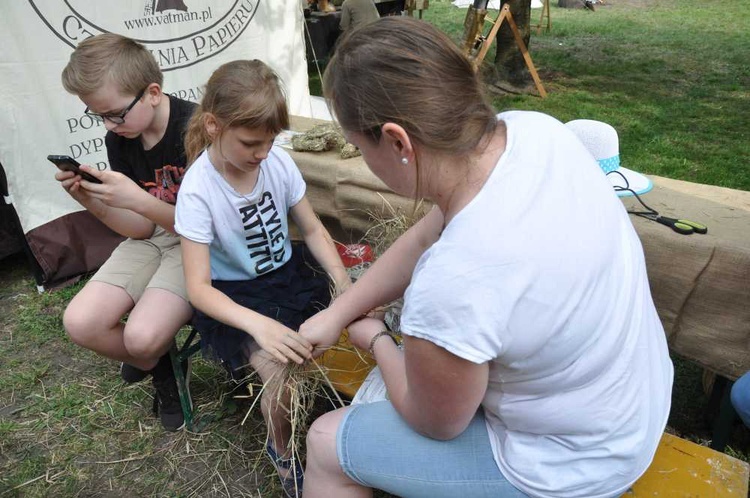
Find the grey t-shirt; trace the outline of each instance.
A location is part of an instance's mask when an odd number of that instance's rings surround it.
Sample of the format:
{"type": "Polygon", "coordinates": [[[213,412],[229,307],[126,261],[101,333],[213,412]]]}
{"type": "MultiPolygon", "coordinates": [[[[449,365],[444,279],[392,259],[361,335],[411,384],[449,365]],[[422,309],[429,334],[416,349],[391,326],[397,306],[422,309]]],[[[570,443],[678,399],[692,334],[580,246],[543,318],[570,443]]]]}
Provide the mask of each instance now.
{"type": "Polygon", "coordinates": [[[379,14],[373,0],[345,0],[342,7],[342,14],[340,23],[340,27],[342,31],[356,28],[362,25],[375,20],[379,19],[379,14]]]}

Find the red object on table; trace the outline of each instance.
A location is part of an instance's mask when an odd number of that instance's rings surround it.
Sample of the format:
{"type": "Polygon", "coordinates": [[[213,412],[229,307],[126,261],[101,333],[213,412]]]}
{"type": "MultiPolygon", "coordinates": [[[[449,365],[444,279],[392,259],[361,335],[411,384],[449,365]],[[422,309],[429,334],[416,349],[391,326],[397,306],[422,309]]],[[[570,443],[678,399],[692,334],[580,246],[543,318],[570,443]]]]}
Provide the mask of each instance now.
{"type": "Polygon", "coordinates": [[[368,244],[346,244],[336,243],[336,246],[343,263],[346,268],[350,268],[357,265],[370,262],[374,260],[372,249],[368,244]]]}

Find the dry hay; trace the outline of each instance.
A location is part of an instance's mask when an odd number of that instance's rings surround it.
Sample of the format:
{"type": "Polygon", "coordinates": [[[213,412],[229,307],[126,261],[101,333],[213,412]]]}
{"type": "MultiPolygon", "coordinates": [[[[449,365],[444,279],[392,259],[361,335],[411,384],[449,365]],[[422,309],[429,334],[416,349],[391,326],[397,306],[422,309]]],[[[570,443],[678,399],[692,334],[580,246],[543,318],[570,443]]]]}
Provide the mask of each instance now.
{"type": "Polygon", "coordinates": [[[386,198],[379,194],[383,202],[383,206],[381,210],[377,211],[368,209],[367,213],[372,221],[372,225],[365,233],[363,237],[363,242],[371,246],[376,257],[380,256],[402,235],[426,214],[426,206],[422,200],[417,201],[409,214],[402,210],[394,207],[386,198]]]}
{"type": "MultiPolygon", "coordinates": [[[[383,208],[379,211],[371,210],[367,212],[372,221],[372,225],[363,236],[363,242],[371,246],[376,257],[380,256],[402,235],[426,214],[427,207],[422,200],[416,201],[410,213],[396,208],[381,195],[383,202],[383,208]]],[[[400,317],[404,299],[400,298],[386,305],[379,310],[385,312],[384,320],[390,329],[397,335],[400,331],[400,317]]]]}
{"type": "Polygon", "coordinates": [[[318,152],[330,151],[334,149],[338,151],[342,159],[346,159],[360,155],[359,151],[353,144],[347,143],[338,126],[333,123],[325,123],[316,125],[306,132],[294,135],[291,140],[292,146],[295,151],[318,152]]]}
{"type": "MultiPolygon", "coordinates": [[[[314,359],[301,365],[291,362],[285,365],[263,383],[255,371],[244,380],[249,394],[234,396],[238,398],[254,398],[241,423],[241,426],[260,412],[258,404],[265,395],[269,404],[282,408],[291,424],[291,432],[287,448],[278,450],[278,454],[283,455],[286,449],[292,460],[304,464],[305,459],[304,444],[308,428],[314,412],[319,409],[320,401],[324,401],[328,407],[343,407],[347,405],[334,389],[326,373],[326,369],[318,364],[314,359]],[[322,389],[325,385],[330,389],[322,389]]],[[[271,482],[280,488],[275,467],[264,451],[268,440],[273,436],[267,432],[273,428],[261,425],[253,427],[253,435],[263,450],[258,452],[252,469],[261,469],[271,482]]],[[[275,360],[268,358],[270,362],[279,363],[275,360]]]]}

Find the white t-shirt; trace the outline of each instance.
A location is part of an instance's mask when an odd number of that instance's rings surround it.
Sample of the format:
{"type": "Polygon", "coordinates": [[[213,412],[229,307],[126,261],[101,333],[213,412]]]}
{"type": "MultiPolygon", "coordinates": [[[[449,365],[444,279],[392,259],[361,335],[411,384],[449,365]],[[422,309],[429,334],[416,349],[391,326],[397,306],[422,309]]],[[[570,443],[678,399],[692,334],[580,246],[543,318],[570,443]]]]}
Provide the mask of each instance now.
{"type": "Polygon", "coordinates": [[[452,219],[437,242],[420,258],[406,293],[401,326],[405,334],[429,340],[460,357],[476,363],[489,362],[489,382],[483,405],[495,459],[504,476],[524,493],[541,497],[592,497],[620,496],[648,467],[658,446],[670,409],[673,372],[663,329],[651,298],[642,247],[625,210],[599,166],[572,132],[558,121],[541,113],[514,111],[497,115],[507,126],[507,147],[480,193],[452,219]]]}
{"type": "Polygon", "coordinates": [[[280,147],[272,147],[268,157],[261,163],[259,177],[253,192],[244,196],[235,191],[218,172],[211,162],[206,151],[190,166],[182,180],[175,213],[175,232],[191,241],[210,245],[211,278],[217,280],[249,280],[280,267],[291,258],[291,243],[289,239],[287,218],[289,210],[304,197],[306,186],[299,170],[289,155],[280,147]]]}

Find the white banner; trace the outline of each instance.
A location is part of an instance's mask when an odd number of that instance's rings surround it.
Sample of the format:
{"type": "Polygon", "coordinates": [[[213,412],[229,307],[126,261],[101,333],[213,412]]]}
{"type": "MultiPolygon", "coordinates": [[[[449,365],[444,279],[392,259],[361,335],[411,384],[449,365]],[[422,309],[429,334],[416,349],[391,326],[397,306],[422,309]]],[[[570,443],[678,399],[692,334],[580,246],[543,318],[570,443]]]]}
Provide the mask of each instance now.
{"type": "Polygon", "coordinates": [[[108,165],[104,141],[105,127],[83,113],[85,106],[78,98],[65,92],[59,78],[74,47],[84,39],[105,32],[113,32],[136,39],[151,50],[164,73],[164,91],[187,100],[198,101],[202,96],[203,86],[213,71],[224,62],[237,59],[261,59],[278,73],[284,84],[292,114],[309,116],[311,112],[303,34],[304,23],[299,0],[7,0],[3,2],[0,28],[0,160],[8,176],[10,192],[25,232],[81,208],[62,189],[54,179],[55,167],[45,159],[48,154],[68,154],[80,162],[105,169],[108,165]]]}

